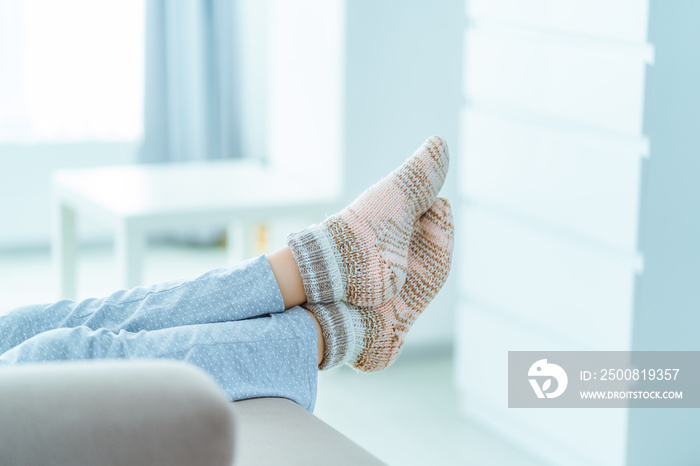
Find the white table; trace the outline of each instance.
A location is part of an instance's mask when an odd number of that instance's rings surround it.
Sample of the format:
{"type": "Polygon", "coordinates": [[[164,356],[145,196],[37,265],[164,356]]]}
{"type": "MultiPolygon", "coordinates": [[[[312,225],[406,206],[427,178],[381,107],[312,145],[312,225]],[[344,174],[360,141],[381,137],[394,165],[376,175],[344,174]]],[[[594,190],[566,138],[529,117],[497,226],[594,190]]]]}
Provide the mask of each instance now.
{"type": "Polygon", "coordinates": [[[52,178],[53,227],[52,248],[61,297],[72,299],[76,298],[77,215],[91,216],[112,226],[116,232],[115,249],[122,285],[127,288],[142,284],[142,259],[148,233],[189,226],[227,226],[228,244],[239,249],[232,254],[242,256],[246,253],[247,225],[284,216],[292,216],[317,223],[334,210],[340,187],[334,180],[316,179],[310,184],[293,170],[272,170],[256,163],[237,161],[216,162],[161,165],[136,165],[57,171],[52,178]]]}

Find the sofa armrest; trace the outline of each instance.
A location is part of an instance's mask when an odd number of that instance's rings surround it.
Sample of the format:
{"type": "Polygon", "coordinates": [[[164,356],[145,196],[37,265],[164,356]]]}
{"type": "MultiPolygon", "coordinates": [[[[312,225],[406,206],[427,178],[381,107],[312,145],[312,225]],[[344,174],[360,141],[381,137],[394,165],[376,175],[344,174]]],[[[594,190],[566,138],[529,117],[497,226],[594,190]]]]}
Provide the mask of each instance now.
{"type": "Polygon", "coordinates": [[[237,423],[236,466],[271,466],[275,465],[296,466],[324,466],[328,465],[341,466],[379,466],[385,464],[371,454],[330,426],[292,401],[282,398],[258,398],[232,403],[237,423]]]}
{"type": "Polygon", "coordinates": [[[0,367],[0,464],[5,465],[102,465],[107,466],[145,464],[154,465],[212,465],[230,466],[233,455],[233,416],[226,396],[208,375],[199,369],[180,362],[163,360],[113,361],[67,362],[0,367]]]}

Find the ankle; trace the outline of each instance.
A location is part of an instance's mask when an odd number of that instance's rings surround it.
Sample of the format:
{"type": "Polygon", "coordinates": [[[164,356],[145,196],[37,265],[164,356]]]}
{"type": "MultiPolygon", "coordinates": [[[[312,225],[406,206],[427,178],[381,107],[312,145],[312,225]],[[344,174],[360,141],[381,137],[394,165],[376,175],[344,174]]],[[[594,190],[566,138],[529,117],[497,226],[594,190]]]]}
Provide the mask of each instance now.
{"type": "Polygon", "coordinates": [[[305,303],[307,299],[304,288],[301,275],[296,261],[292,253],[289,248],[286,247],[266,256],[271,267],[281,293],[284,303],[285,309],[305,303]]]}

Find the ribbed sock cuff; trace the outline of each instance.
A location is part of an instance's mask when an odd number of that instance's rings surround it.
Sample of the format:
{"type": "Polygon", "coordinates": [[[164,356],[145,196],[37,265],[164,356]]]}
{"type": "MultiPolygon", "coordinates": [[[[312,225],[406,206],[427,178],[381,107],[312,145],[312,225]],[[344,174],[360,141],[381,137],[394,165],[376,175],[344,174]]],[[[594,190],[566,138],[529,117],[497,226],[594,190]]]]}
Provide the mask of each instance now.
{"type": "Polygon", "coordinates": [[[313,225],[298,232],[288,235],[287,243],[296,261],[301,274],[308,303],[331,303],[342,300],[345,294],[345,286],[344,279],[340,266],[340,260],[337,256],[332,238],[328,235],[326,227],[322,225],[313,225]]]}
{"type": "Polygon", "coordinates": [[[350,365],[356,362],[363,348],[364,337],[362,333],[361,322],[359,315],[355,309],[343,302],[338,302],[327,304],[306,304],[302,306],[312,312],[321,326],[325,342],[323,362],[319,365],[319,370],[326,370],[346,363],[350,365]]]}

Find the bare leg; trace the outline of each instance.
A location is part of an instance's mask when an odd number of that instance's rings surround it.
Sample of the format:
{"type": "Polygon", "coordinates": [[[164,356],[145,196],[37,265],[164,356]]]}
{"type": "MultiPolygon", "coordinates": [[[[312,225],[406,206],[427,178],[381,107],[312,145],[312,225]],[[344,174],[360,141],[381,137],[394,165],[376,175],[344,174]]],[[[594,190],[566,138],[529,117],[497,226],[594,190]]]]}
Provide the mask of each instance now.
{"type": "MultiPolygon", "coordinates": [[[[286,247],[266,256],[269,262],[283,298],[284,305],[286,309],[306,303],[307,299],[304,289],[301,275],[299,271],[297,263],[288,247],[286,247]]],[[[324,355],[325,347],[325,341],[320,324],[312,312],[307,310],[313,319],[318,333],[318,363],[321,364],[324,355]]]]}
{"type": "Polygon", "coordinates": [[[283,298],[284,305],[286,309],[305,303],[307,299],[304,289],[301,275],[298,268],[297,263],[288,247],[286,247],[266,256],[269,262],[278,285],[283,298]]]}

